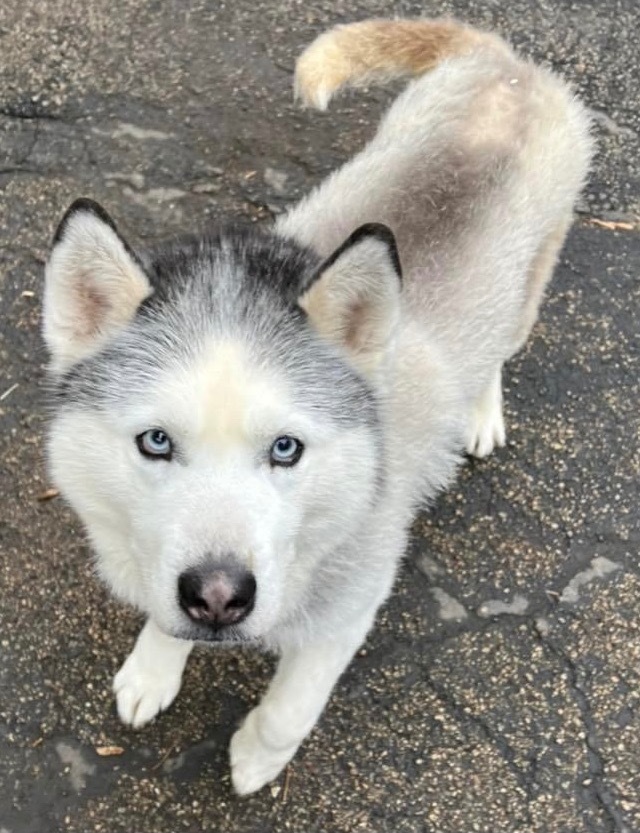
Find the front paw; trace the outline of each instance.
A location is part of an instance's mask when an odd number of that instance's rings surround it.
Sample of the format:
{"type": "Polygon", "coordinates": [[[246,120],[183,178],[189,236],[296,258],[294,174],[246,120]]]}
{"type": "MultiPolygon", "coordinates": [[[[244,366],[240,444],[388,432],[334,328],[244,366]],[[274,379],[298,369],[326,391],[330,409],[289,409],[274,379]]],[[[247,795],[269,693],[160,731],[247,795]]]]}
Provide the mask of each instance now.
{"type": "Polygon", "coordinates": [[[254,708],[249,714],[241,728],[233,735],[230,746],[231,779],[235,792],[239,795],[246,795],[256,791],[277,777],[296,752],[297,744],[281,749],[273,749],[266,745],[260,737],[258,708],[254,708]]]}
{"type": "Polygon", "coordinates": [[[150,721],[160,712],[168,708],[177,695],[181,685],[183,664],[179,668],[171,668],[166,665],[161,668],[152,668],[141,662],[133,650],[114,678],[113,689],[116,696],[118,714],[122,722],[135,728],[139,728],[150,721]]]}

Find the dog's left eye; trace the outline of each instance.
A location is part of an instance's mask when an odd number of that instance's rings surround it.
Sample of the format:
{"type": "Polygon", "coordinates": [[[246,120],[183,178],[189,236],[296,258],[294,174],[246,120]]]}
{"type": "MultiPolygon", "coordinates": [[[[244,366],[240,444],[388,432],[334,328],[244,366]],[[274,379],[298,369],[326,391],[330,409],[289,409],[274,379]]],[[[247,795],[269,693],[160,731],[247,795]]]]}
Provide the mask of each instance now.
{"type": "Polygon", "coordinates": [[[270,455],[270,461],[272,466],[292,466],[296,464],[302,455],[304,448],[304,444],[293,436],[285,435],[277,438],[271,446],[270,455]]]}
{"type": "Polygon", "coordinates": [[[172,459],[173,447],[170,437],[161,429],[149,429],[136,437],[136,443],[141,454],[146,457],[164,459],[168,461],[172,459]]]}

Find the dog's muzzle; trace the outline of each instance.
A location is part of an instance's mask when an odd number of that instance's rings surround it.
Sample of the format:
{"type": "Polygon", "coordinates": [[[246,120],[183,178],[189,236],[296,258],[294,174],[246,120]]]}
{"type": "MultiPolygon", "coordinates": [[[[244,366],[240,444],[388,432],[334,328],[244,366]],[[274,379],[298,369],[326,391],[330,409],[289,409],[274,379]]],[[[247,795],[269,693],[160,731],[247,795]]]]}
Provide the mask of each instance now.
{"type": "Polygon", "coordinates": [[[254,609],[257,586],[253,573],[233,563],[208,563],[200,567],[192,568],[182,573],[178,579],[178,599],[180,607],[192,621],[200,625],[204,625],[216,631],[229,626],[240,624],[254,609]]]}

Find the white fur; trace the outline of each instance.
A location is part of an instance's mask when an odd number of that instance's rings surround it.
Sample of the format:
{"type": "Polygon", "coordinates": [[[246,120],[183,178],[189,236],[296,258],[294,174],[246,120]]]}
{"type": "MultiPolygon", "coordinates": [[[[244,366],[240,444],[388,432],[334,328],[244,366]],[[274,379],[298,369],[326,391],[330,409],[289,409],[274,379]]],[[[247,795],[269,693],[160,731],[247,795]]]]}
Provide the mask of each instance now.
{"type": "Polygon", "coordinates": [[[504,446],[506,441],[506,433],[503,415],[501,380],[501,368],[495,374],[485,389],[480,395],[471,412],[466,434],[466,449],[469,454],[479,458],[483,458],[489,455],[495,448],[504,446]]]}
{"type": "MultiPolygon", "coordinates": [[[[242,350],[237,346],[232,387],[242,389],[243,403],[232,424],[220,419],[226,404],[234,405],[228,376],[215,377],[210,360],[181,372],[171,367],[141,403],[132,402],[129,412],[101,416],[73,410],[59,415],[53,426],[50,457],[53,475],[89,529],[101,574],[117,595],[147,612],[167,633],[178,630],[183,616],[176,601],[176,576],[210,554],[217,558],[231,552],[254,573],[260,589],[254,610],[245,627],[245,636],[277,645],[278,635],[272,632],[298,605],[313,563],[341,546],[372,500],[374,463],[366,434],[362,429],[338,430],[295,410],[282,379],[265,383],[264,374],[251,374],[241,360],[242,350]],[[130,438],[155,424],[184,437],[183,448],[189,456],[189,466],[143,459],[130,438]],[[289,432],[302,439],[306,447],[302,462],[293,469],[271,469],[266,459],[256,468],[256,455],[268,448],[273,437],[289,432]],[[103,456],[108,448],[109,466],[103,456]]],[[[232,348],[228,343],[222,351],[229,362],[232,348]]]]}
{"type": "Polygon", "coordinates": [[[363,617],[349,624],[340,641],[311,643],[302,648],[284,648],[276,674],[260,704],[251,711],[242,726],[233,736],[230,751],[233,786],[240,795],[253,792],[275,777],[294,755],[302,739],[310,732],[320,715],[335,683],[362,641],[372,623],[376,607],[372,606],[363,617]]]}
{"type": "MultiPolygon", "coordinates": [[[[132,391],[128,407],[105,414],[70,407],[61,409],[53,425],[50,444],[53,475],[88,527],[102,574],[118,596],[146,611],[150,620],[115,681],[120,717],[137,726],[167,706],[176,694],[189,648],[165,634],[179,634],[184,617],[176,601],[176,576],[207,554],[232,553],[257,576],[257,607],[242,626],[243,635],[280,650],[281,662],[268,692],[231,741],[232,782],[240,794],[252,792],[277,775],[313,727],[337,679],[369,629],[379,605],[389,593],[416,507],[450,482],[464,446],[480,457],[504,441],[499,370],[526,337],[587,169],[591,146],[586,115],[560,80],[505,51],[481,51],[450,60],[411,84],[391,108],[372,143],[278,223],[278,230],[328,256],[362,222],[384,222],[396,232],[404,271],[403,298],[388,297],[388,316],[379,305],[371,353],[358,365],[376,386],[380,401],[386,466],[384,499],[375,502],[378,474],[374,437],[366,426],[346,428],[298,407],[285,373],[270,370],[235,339],[211,343],[188,367],[168,355],[164,370],[141,398],[132,391]],[[145,460],[130,438],[157,424],[180,437],[189,465],[145,460]],[[275,469],[258,463],[273,437],[289,432],[304,439],[306,452],[295,469],[275,469]]],[[[65,303],[53,282],[45,330],[58,369],[80,355],[54,335],[65,303]]],[[[59,272],[63,250],[51,262],[48,279],[59,272]]],[[[323,331],[322,315],[315,320],[320,332],[333,341],[336,332],[323,331]]],[[[316,102],[322,107],[327,96],[319,87],[316,102]]]]}
{"type": "Polygon", "coordinates": [[[183,670],[192,647],[191,642],[176,639],[159,630],[152,620],[148,620],[137,640],[133,650],[115,677],[113,687],[117,700],[118,715],[123,722],[138,729],[168,707],[174,700],[180,688],[183,670]]]}

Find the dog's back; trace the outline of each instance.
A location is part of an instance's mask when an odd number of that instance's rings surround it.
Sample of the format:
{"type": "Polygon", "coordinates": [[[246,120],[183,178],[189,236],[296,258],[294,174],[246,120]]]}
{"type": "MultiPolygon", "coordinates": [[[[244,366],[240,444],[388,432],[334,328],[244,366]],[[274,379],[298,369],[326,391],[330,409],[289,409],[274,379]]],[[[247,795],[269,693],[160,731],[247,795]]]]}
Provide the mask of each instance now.
{"type": "Polygon", "coordinates": [[[296,75],[296,92],[305,103],[324,108],[337,88],[407,75],[418,75],[391,107],[372,142],[280,223],[280,229],[327,253],[354,227],[373,218],[390,226],[397,238],[404,271],[407,316],[424,327],[451,358],[472,398],[483,386],[492,367],[508,358],[522,343],[534,321],[539,301],[571,219],[572,210],[588,169],[592,149],[585,107],[575,100],[566,84],[548,71],[518,58],[502,39],[450,21],[369,21],[336,28],[317,39],[299,59],[296,75]]]}

